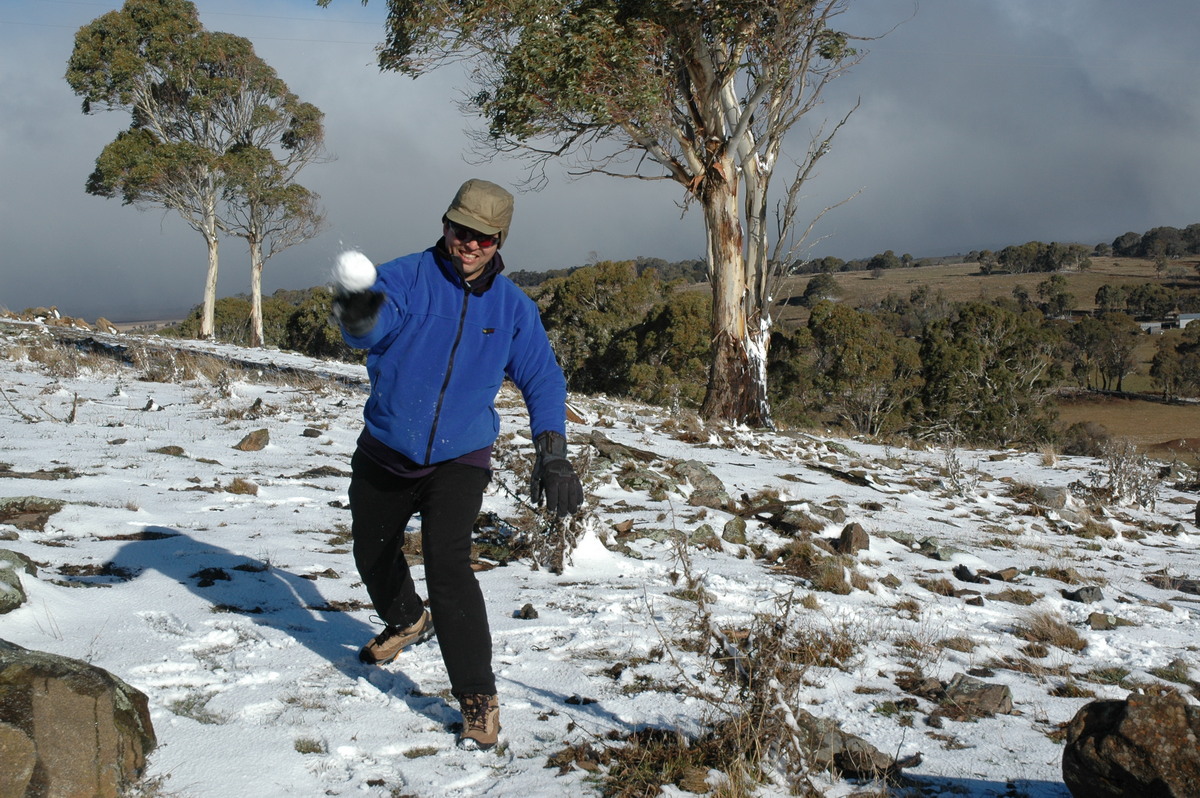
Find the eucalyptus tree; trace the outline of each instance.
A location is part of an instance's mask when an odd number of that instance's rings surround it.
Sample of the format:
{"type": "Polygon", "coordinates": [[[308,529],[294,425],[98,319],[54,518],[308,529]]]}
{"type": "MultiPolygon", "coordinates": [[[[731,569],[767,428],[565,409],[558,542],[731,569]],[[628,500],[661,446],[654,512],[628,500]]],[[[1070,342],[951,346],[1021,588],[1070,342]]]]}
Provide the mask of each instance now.
{"type": "Polygon", "coordinates": [[[204,59],[207,41],[194,4],[185,0],[127,0],[122,10],[103,14],[77,31],[65,78],[75,93],[84,98],[83,111],[125,109],[131,113],[131,126],[103,149],[85,186],[88,193],[111,198],[120,196],[124,203],[141,208],[159,206],[175,211],[204,238],[209,253],[202,335],[211,336],[218,269],[220,160],[225,144],[222,133],[209,116],[194,106],[204,101],[205,93],[198,84],[208,77],[198,66],[204,59]]]}
{"type": "Polygon", "coordinates": [[[300,102],[270,66],[256,56],[249,40],[220,33],[227,38],[228,52],[237,54],[223,64],[228,86],[228,100],[215,108],[219,125],[239,134],[223,160],[224,227],[230,234],[243,238],[248,245],[251,268],[251,346],[263,345],[262,273],[267,261],[277,253],[317,235],[325,223],[318,196],[296,182],[297,174],[310,163],[325,161],[323,115],[313,104],[300,102]]]}
{"type": "Polygon", "coordinates": [[[712,355],[702,412],[705,416],[753,424],[771,423],[766,388],[771,296],[781,264],[789,263],[809,230],[794,225],[803,185],[849,115],[815,128],[802,156],[787,158],[783,150],[788,132],[818,105],[825,86],[861,58],[850,37],[833,26],[848,2],[843,0],[563,0],[389,0],[386,39],[378,57],[382,68],[418,76],[447,63],[469,60],[474,86],[464,107],[487,120],[479,139],[486,152],[514,154],[530,159],[530,182],[544,183],[546,164],[564,158],[575,173],[677,182],[686,203],[698,202],[705,222],[707,263],[712,289],[712,355]],[[788,184],[775,195],[770,191],[773,175],[788,163],[788,184]]]}
{"type": "Polygon", "coordinates": [[[319,111],[297,102],[244,38],[203,29],[195,5],[187,0],[127,0],[121,9],[105,13],[77,31],[65,79],[83,101],[83,111],[122,110],[130,113],[130,125],[103,149],[85,187],[90,194],[115,198],[139,208],[160,207],[174,211],[205,239],[208,255],[200,336],[213,336],[220,234],[231,230],[243,236],[252,217],[253,236],[259,241],[277,234],[281,243],[296,233],[278,234],[277,230],[307,231],[306,222],[290,228],[279,221],[295,213],[316,219],[315,207],[302,189],[289,184],[300,164],[297,155],[313,153],[308,141],[321,142],[319,111]],[[276,162],[274,151],[289,153],[276,162]],[[248,203],[257,209],[247,215],[248,203]]]}

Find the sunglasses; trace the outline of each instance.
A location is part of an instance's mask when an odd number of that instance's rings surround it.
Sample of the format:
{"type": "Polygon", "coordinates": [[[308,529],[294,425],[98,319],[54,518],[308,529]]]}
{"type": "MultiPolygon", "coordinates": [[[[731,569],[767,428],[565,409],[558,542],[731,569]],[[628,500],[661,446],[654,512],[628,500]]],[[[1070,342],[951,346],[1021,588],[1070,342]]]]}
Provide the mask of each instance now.
{"type": "Polygon", "coordinates": [[[480,248],[486,248],[497,244],[499,240],[499,234],[486,234],[450,221],[449,226],[455,238],[462,242],[475,241],[480,248]]]}

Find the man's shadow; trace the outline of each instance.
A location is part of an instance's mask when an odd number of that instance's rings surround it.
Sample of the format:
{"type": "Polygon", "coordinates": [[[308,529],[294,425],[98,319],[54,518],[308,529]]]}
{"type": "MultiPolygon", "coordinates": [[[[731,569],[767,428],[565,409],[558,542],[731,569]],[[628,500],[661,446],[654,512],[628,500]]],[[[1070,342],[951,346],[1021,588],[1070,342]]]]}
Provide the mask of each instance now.
{"type": "Polygon", "coordinates": [[[443,699],[422,695],[414,682],[403,673],[360,663],[357,649],[377,632],[369,625],[334,607],[321,595],[315,581],[203,541],[199,541],[176,529],[151,525],[133,535],[95,575],[70,577],[75,581],[101,585],[134,580],[145,571],[154,570],[184,586],[213,606],[213,610],[243,616],[256,624],[283,632],[335,667],[353,682],[363,679],[404,700],[411,710],[441,723],[449,706],[443,699]]]}

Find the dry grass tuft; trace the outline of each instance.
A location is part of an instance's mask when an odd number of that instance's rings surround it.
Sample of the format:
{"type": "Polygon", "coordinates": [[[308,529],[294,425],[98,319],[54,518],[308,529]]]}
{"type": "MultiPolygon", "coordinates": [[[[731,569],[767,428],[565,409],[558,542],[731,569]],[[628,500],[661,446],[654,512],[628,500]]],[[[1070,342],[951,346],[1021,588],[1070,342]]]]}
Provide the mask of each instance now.
{"type": "Polygon", "coordinates": [[[1015,624],[1014,633],[1019,637],[1033,643],[1040,643],[1075,652],[1081,651],[1087,647],[1087,641],[1058,614],[1047,611],[1031,612],[1015,624]]]}
{"type": "Polygon", "coordinates": [[[939,640],[937,644],[942,647],[965,653],[971,653],[977,648],[978,644],[974,639],[964,636],[954,636],[939,640]]]}
{"type": "Polygon", "coordinates": [[[916,579],[918,585],[935,594],[943,596],[954,596],[957,590],[954,584],[949,580],[945,578],[939,578],[935,579],[916,579]]]}

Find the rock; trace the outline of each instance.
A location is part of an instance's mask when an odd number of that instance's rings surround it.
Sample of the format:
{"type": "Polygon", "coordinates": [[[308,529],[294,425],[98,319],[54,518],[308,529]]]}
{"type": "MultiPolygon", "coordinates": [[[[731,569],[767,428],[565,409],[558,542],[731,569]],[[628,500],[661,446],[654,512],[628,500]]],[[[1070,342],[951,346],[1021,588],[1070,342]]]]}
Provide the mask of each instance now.
{"type": "Polygon", "coordinates": [[[513,617],[518,619],[527,620],[537,619],[540,616],[538,612],[531,603],[527,603],[518,611],[514,612],[513,617]]]}
{"type": "Polygon", "coordinates": [[[251,431],[237,444],[233,448],[243,451],[259,451],[265,448],[269,443],[269,431],[265,428],[251,431]]]}
{"type": "Polygon", "coordinates": [[[1097,631],[1106,631],[1114,629],[1118,626],[1116,617],[1110,614],[1096,612],[1089,615],[1088,622],[1091,629],[1097,631]]]}
{"type": "Polygon", "coordinates": [[[0,768],[0,796],[11,796],[15,798],[26,795],[37,762],[36,751],[33,741],[20,729],[8,723],[0,723],[0,762],[4,762],[4,767],[0,768]]]}
{"type": "Polygon", "coordinates": [[[688,482],[693,489],[688,499],[689,505],[707,507],[715,509],[725,509],[730,503],[730,498],[722,481],[712,473],[706,465],[697,460],[675,461],[669,465],[669,472],[679,480],[688,482]]]}
{"type": "Polygon", "coordinates": [[[969,567],[964,564],[958,564],[952,570],[953,576],[960,581],[969,583],[984,584],[988,583],[987,579],[972,572],[969,567]]]}
{"type": "Polygon", "coordinates": [[[959,672],[946,686],[941,697],[941,704],[934,715],[960,721],[969,720],[981,717],[990,717],[996,714],[1010,714],[1014,708],[1010,688],[1006,685],[988,683],[959,672]]]}
{"type": "Polygon", "coordinates": [[[1091,629],[1097,631],[1108,631],[1120,627],[1134,626],[1134,622],[1109,613],[1094,612],[1089,615],[1088,622],[1091,629]]]}
{"type": "Polygon", "coordinates": [[[720,510],[726,509],[730,503],[730,498],[725,491],[699,490],[695,490],[688,496],[688,504],[692,506],[703,507],[720,510]]]}
{"type": "Polygon", "coordinates": [[[810,762],[815,769],[838,771],[853,778],[879,778],[896,770],[898,766],[894,760],[861,738],[843,731],[834,720],[815,716],[805,710],[798,708],[794,711],[795,721],[810,754],[810,762]]]}
{"type": "Polygon", "coordinates": [[[115,798],[124,794],[143,772],[147,756],[156,745],[146,696],[106,671],[77,660],[29,650],[0,639],[0,756],[5,764],[0,770],[0,784],[7,788],[9,779],[19,784],[27,770],[29,774],[26,790],[17,792],[0,791],[1,795],[76,796],[115,798]]]}
{"type": "Polygon", "coordinates": [[[1200,794],[1200,707],[1190,705],[1176,692],[1160,696],[1134,694],[1123,700],[1093,701],[1081,708],[1067,726],[1062,768],[1064,782],[1075,798],[1194,798],[1200,794]]]}
{"type": "Polygon", "coordinates": [[[23,605],[28,600],[18,572],[22,571],[27,575],[36,576],[37,568],[29,558],[24,555],[4,549],[0,549],[0,614],[5,614],[23,605]]]}
{"type": "Polygon", "coordinates": [[[1092,585],[1088,585],[1075,590],[1061,590],[1061,594],[1065,599],[1081,603],[1092,603],[1104,600],[1103,592],[1098,586],[1092,585]]]}
{"type": "Polygon", "coordinates": [[[810,505],[812,512],[827,519],[831,522],[837,524],[843,524],[847,522],[847,517],[843,508],[835,506],[828,507],[817,505],[810,505]]]}
{"type": "Polygon", "coordinates": [[[904,583],[894,574],[888,573],[878,581],[885,586],[894,589],[899,587],[904,583]]]}
{"type": "Polygon", "coordinates": [[[778,526],[786,533],[794,534],[800,532],[821,533],[824,528],[824,524],[806,513],[803,509],[791,508],[784,512],[779,519],[778,526]]]}
{"type": "Polygon", "coordinates": [[[941,561],[947,559],[948,550],[943,549],[935,538],[927,537],[918,542],[916,550],[928,558],[941,561]]]}
{"type": "Polygon", "coordinates": [[[725,487],[722,481],[712,473],[706,465],[697,460],[673,461],[669,469],[672,474],[678,478],[688,481],[696,490],[715,490],[724,491],[725,487]]]}
{"type": "Polygon", "coordinates": [[[35,496],[0,498],[0,523],[10,524],[21,530],[42,532],[50,517],[62,509],[65,503],[61,500],[44,498],[35,496]]]}
{"type": "Polygon", "coordinates": [[[747,541],[746,534],[746,524],[745,519],[738,517],[734,517],[725,524],[722,531],[722,538],[729,543],[739,545],[746,545],[747,541]]]}
{"type": "Polygon", "coordinates": [[[870,549],[870,537],[859,523],[851,523],[844,527],[834,547],[837,552],[843,554],[853,555],[860,551],[870,549]]]}
{"type": "Polygon", "coordinates": [[[1071,494],[1069,489],[1065,487],[1047,486],[1042,486],[1037,489],[1036,494],[1040,504],[1045,507],[1051,509],[1060,510],[1066,508],[1070,502],[1071,498],[1071,494]]]}
{"type": "Polygon", "coordinates": [[[619,486],[628,491],[635,492],[646,491],[652,499],[664,499],[668,493],[676,491],[675,483],[656,471],[646,468],[626,468],[615,476],[619,486]]]}
{"type": "Polygon", "coordinates": [[[690,534],[688,539],[690,544],[708,549],[714,551],[721,551],[722,547],[721,540],[711,525],[706,523],[700,525],[690,534]]]}
{"type": "Polygon", "coordinates": [[[1006,582],[1013,582],[1020,574],[1019,570],[1013,566],[996,571],[981,572],[984,576],[1006,582]]]}

